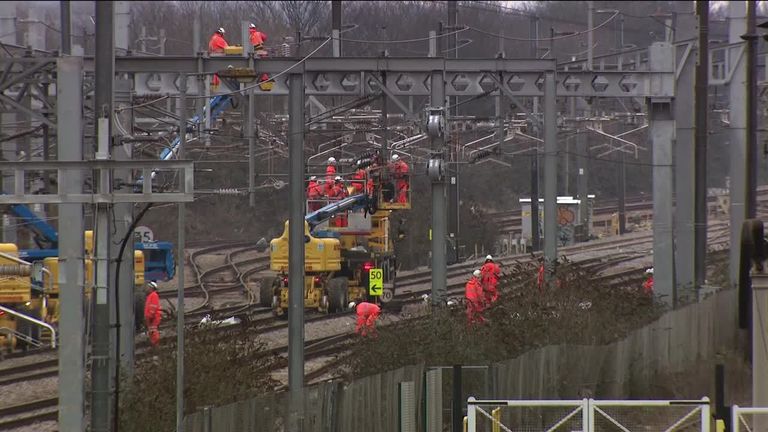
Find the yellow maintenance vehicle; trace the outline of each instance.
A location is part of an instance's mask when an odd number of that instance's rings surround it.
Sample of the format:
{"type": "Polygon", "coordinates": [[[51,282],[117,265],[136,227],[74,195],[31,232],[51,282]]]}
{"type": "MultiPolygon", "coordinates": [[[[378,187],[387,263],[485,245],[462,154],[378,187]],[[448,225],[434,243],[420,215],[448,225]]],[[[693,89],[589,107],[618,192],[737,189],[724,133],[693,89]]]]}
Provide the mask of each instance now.
{"type": "MultiPolygon", "coordinates": [[[[393,243],[390,239],[390,226],[389,217],[392,211],[410,208],[410,198],[396,202],[385,186],[380,188],[381,168],[369,167],[365,179],[352,180],[350,184],[344,183],[348,196],[337,200],[325,198],[307,202],[308,211],[305,220],[305,272],[304,289],[305,307],[324,313],[335,313],[346,310],[350,301],[358,302],[362,300],[386,304],[394,298],[396,269],[396,260],[393,243]]],[[[282,316],[288,309],[288,265],[289,225],[286,221],[283,234],[270,242],[270,270],[276,274],[265,277],[261,282],[260,300],[261,306],[271,306],[276,315],[282,316]]]]}
{"type": "MultiPolygon", "coordinates": [[[[28,263],[19,259],[19,248],[14,244],[0,244],[0,319],[0,347],[13,349],[20,345],[33,346],[47,345],[51,343],[49,331],[42,330],[43,324],[36,324],[28,318],[40,321],[55,328],[59,320],[59,261],[57,257],[47,257],[40,262],[28,263]]],[[[93,231],[86,231],[84,241],[85,257],[85,275],[84,286],[86,299],[89,299],[94,279],[93,268],[93,231]]],[[[134,251],[135,287],[143,288],[145,268],[143,251],[134,251]]]]}

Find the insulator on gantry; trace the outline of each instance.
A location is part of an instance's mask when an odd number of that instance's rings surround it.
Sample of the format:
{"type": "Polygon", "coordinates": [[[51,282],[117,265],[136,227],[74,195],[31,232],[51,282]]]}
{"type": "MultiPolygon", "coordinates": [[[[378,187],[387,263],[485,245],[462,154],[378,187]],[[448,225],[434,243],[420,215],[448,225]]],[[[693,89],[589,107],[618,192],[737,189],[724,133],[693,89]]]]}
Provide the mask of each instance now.
{"type": "Polygon", "coordinates": [[[238,189],[234,188],[221,188],[215,190],[214,193],[220,195],[240,195],[242,194],[238,189]]]}
{"type": "Polygon", "coordinates": [[[293,55],[292,49],[294,41],[293,37],[285,37],[283,43],[280,47],[280,53],[282,57],[292,57],[293,55]]]}

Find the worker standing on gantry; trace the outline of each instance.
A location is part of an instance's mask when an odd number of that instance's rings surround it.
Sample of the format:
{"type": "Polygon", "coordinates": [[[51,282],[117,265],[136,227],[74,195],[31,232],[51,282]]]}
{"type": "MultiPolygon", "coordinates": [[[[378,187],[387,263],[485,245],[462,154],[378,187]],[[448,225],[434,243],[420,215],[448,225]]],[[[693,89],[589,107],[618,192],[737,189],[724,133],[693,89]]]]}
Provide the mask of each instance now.
{"type": "Polygon", "coordinates": [[[485,310],[486,305],[485,296],[483,292],[483,288],[481,282],[481,270],[475,270],[465,287],[465,297],[467,305],[467,319],[469,324],[482,323],[486,321],[481,313],[485,310]]]}
{"type": "Polygon", "coordinates": [[[254,51],[259,57],[266,57],[266,52],[263,45],[267,40],[267,35],[256,28],[255,24],[251,23],[249,25],[249,39],[254,51]]]}
{"type": "Polygon", "coordinates": [[[226,31],[221,27],[214,32],[209,41],[208,48],[209,54],[225,54],[225,49],[229,47],[229,45],[224,37],[226,31]]]}
{"type": "MultiPolygon", "coordinates": [[[[362,302],[356,306],[356,318],[357,316],[355,332],[363,336],[375,335],[375,324],[381,312],[381,308],[377,304],[366,302],[362,302]]],[[[354,306],[353,302],[350,306],[354,306]]]]}
{"type": "Polygon", "coordinates": [[[498,300],[498,292],[497,287],[500,276],[500,268],[494,261],[492,255],[487,255],[485,262],[481,268],[481,280],[487,305],[491,304],[498,300]]]}
{"type": "MultiPolygon", "coordinates": [[[[225,49],[229,47],[229,45],[224,37],[226,31],[221,27],[219,27],[210,38],[208,46],[208,51],[209,55],[221,55],[225,54],[225,49]]],[[[220,85],[220,80],[217,74],[214,74],[211,82],[211,86],[215,89],[220,85]]]]}
{"type": "Polygon", "coordinates": [[[157,284],[151,280],[146,286],[147,294],[144,311],[145,324],[148,330],[148,335],[152,346],[158,346],[160,340],[159,327],[162,315],[160,306],[159,297],[157,290],[157,284]]]}
{"type": "Polygon", "coordinates": [[[408,175],[409,169],[407,164],[400,159],[399,155],[393,154],[391,157],[391,162],[389,168],[389,170],[392,174],[395,180],[396,202],[400,204],[406,204],[408,201],[408,189],[409,191],[408,175]]]}

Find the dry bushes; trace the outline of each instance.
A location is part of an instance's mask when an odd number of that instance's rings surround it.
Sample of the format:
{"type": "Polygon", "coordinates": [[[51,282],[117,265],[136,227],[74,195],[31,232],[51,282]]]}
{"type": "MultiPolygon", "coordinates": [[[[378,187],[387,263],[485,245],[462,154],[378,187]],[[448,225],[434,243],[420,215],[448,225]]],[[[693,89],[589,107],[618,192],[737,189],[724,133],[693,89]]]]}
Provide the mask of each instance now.
{"type": "Polygon", "coordinates": [[[663,310],[660,304],[643,295],[637,286],[619,287],[595,280],[595,272],[588,267],[564,261],[558,264],[557,275],[559,282],[549,289],[539,290],[536,279],[537,265],[529,263],[518,263],[508,268],[499,286],[501,299],[485,312],[487,323],[468,327],[463,307],[436,310],[424,317],[380,328],[378,337],[359,341],[349,359],[348,364],[352,377],[363,376],[421,362],[431,365],[470,364],[483,364],[515,357],[531,349],[552,344],[605,344],[621,338],[629,332],[657,319],[663,310]]]}
{"type": "MultiPolygon", "coordinates": [[[[262,343],[257,340],[255,326],[244,325],[235,330],[227,332],[188,329],[185,347],[185,390],[186,412],[190,413],[209,405],[221,405],[272,391],[277,386],[268,374],[279,359],[269,354],[262,343]]],[[[176,380],[176,344],[159,348],[138,362],[134,379],[121,394],[120,429],[126,432],[141,432],[153,430],[173,430],[175,426],[176,380]]]]}

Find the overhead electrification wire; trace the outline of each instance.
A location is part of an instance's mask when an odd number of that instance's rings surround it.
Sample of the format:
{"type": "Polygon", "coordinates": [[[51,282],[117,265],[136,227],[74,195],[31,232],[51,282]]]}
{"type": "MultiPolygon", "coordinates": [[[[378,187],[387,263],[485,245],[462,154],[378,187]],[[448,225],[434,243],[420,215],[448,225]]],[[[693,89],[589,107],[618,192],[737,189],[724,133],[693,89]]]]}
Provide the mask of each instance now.
{"type": "Polygon", "coordinates": [[[523,42],[537,42],[561,40],[579,36],[601,29],[612,21],[621,12],[615,11],[613,15],[600,24],[592,28],[564,35],[547,38],[520,38],[501,35],[490,32],[473,27],[467,27],[470,29],[479,33],[507,40],[523,42]]]}
{"type": "Polygon", "coordinates": [[[150,105],[155,103],[169,98],[169,96],[163,96],[148,102],[136,105],[134,105],[126,107],[120,107],[114,110],[117,111],[122,111],[128,109],[140,108],[146,106],[150,105]]]}
{"type": "MultiPolygon", "coordinates": [[[[409,43],[416,42],[427,41],[434,38],[428,37],[424,37],[420,38],[398,40],[362,40],[342,38],[337,38],[340,40],[345,42],[364,43],[380,44],[393,43],[409,43]]],[[[435,38],[439,38],[454,35],[465,31],[470,29],[470,27],[466,27],[452,32],[436,35],[435,38]]]]}

